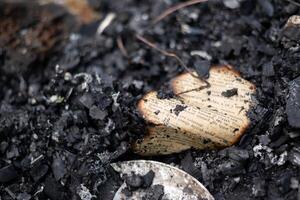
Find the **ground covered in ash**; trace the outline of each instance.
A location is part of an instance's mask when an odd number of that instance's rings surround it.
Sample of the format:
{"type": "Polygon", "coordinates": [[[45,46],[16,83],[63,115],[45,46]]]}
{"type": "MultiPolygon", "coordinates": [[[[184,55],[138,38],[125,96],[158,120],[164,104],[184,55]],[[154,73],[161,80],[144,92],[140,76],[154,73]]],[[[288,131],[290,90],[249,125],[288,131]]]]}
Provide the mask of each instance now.
{"type": "MultiPolygon", "coordinates": [[[[130,143],[143,134],[144,124],[135,109],[136,103],[147,91],[159,88],[184,69],[175,60],[149,48],[137,40],[135,35],[139,34],[156,43],[162,48],[176,52],[190,68],[198,69],[205,68],[211,64],[231,64],[247,79],[257,86],[259,103],[267,112],[258,125],[243,138],[238,145],[219,151],[198,151],[192,150],[174,155],[148,158],[178,165],[204,184],[216,199],[300,199],[300,77],[300,50],[299,46],[300,26],[284,27],[289,17],[300,13],[299,5],[283,0],[213,0],[182,9],[154,24],[152,20],[170,6],[181,1],[173,0],[140,1],[136,0],[113,1],[105,0],[101,1],[89,0],[90,4],[101,16],[99,21],[80,27],[74,25],[76,19],[57,5],[46,5],[39,7],[30,3],[22,4],[0,4],[0,199],[85,199],[110,199],[107,195],[114,186],[107,184],[117,177],[109,169],[109,163],[116,161],[140,158],[130,151],[130,143]],[[95,32],[98,26],[108,13],[115,13],[115,18],[101,34],[95,32]]],[[[159,95],[168,95],[164,90],[159,95]]]]}

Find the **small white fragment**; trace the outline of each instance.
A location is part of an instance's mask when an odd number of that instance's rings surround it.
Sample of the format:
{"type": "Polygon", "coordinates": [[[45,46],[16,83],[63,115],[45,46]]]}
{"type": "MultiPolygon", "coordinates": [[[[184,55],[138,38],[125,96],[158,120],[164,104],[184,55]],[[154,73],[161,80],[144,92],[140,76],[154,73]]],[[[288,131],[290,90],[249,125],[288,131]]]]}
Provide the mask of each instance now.
{"type": "Polygon", "coordinates": [[[275,118],[274,126],[278,126],[283,119],[283,117],[281,116],[275,118]]]}
{"type": "Polygon", "coordinates": [[[78,41],[81,37],[81,35],[80,34],[72,33],[71,33],[69,38],[70,38],[71,41],[78,41]]]}
{"type": "Polygon", "coordinates": [[[231,9],[235,9],[239,7],[240,5],[240,0],[224,0],[223,2],[225,6],[231,9]]]}
{"type": "Polygon", "coordinates": [[[35,105],[37,102],[38,101],[34,98],[30,98],[29,100],[30,104],[35,105]]]}
{"type": "Polygon", "coordinates": [[[117,100],[120,94],[120,92],[118,92],[113,94],[112,93],[113,104],[116,108],[117,107],[119,106],[119,102],[118,104],[117,100]]]}
{"type": "Polygon", "coordinates": [[[299,180],[298,182],[297,178],[293,177],[292,176],[291,181],[290,187],[293,189],[298,189],[299,185],[299,180]]]}
{"type": "Polygon", "coordinates": [[[210,55],[205,51],[199,50],[194,50],[196,51],[192,51],[190,52],[191,56],[195,56],[195,55],[199,56],[204,59],[209,60],[209,61],[212,60],[212,56],[210,55]]]}
{"type": "Polygon", "coordinates": [[[223,44],[222,43],[221,41],[217,41],[211,44],[213,45],[211,46],[215,47],[219,47],[223,44]]]}
{"type": "Polygon", "coordinates": [[[59,142],[59,135],[58,131],[56,131],[52,133],[51,139],[57,142],[59,142]]]}
{"type": "Polygon", "coordinates": [[[115,126],[113,122],[110,118],[108,118],[108,122],[105,127],[105,129],[106,133],[110,133],[110,129],[111,130],[115,129],[115,126]]]}
{"type": "Polygon", "coordinates": [[[286,151],[280,154],[279,156],[274,153],[272,149],[267,146],[264,146],[260,144],[257,145],[253,147],[254,157],[259,157],[261,162],[263,160],[266,158],[263,156],[267,156],[270,160],[270,161],[273,165],[277,165],[280,166],[284,164],[287,160],[287,156],[288,156],[286,151]]]}
{"type": "Polygon", "coordinates": [[[56,73],[61,74],[63,71],[60,66],[60,65],[57,64],[55,67],[55,69],[56,73]]]}
{"type": "Polygon", "coordinates": [[[97,30],[97,34],[101,35],[105,29],[109,26],[116,16],[116,14],[114,13],[109,13],[105,18],[100,24],[97,30]]]}
{"type": "Polygon", "coordinates": [[[257,145],[256,145],[253,147],[254,157],[260,157],[262,160],[263,151],[270,153],[272,152],[272,149],[266,146],[264,146],[260,144],[259,144],[257,145]]]}
{"type": "Polygon", "coordinates": [[[81,86],[81,90],[83,90],[88,91],[89,89],[88,85],[93,81],[93,78],[91,74],[85,73],[79,73],[75,75],[74,78],[75,79],[77,79],[81,77],[84,79],[83,83],[81,83],[80,88],[81,86]]]}
{"type": "Polygon", "coordinates": [[[52,95],[49,100],[51,103],[59,103],[63,102],[64,98],[60,96],[56,95],[52,95]]]}
{"type": "Polygon", "coordinates": [[[143,87],[143,81],[136,80],[132,80],[134,81],[132,82],[135,87],[135,88],[140,89],[143,87]]]}
{"type": "Polygon", "coordinates": [[[186,24],[182,24],[181,27],[181,31],[184,33],[191,33],[191,27],[190,26],[186,24]]]}
{"type": "Polygon", "coordinates": [[[277,161],[277,165],[280,166],[284,164],[285,164],[285,163],[287,160],[287,155],[288,157],[287,151],[284,151],[281,155],[280,153],[279,159],[277,161]]]}
{"type": "Polygon", "coordinates": [[[287,22],[286,26],[293,25],[300,25],[300,16],[298,15],[294,15],[290,17],[287,22]]]}
{"type": "Polygon", "coordinates": [[[72,77],[71,73],[67,72],[64,74],[64,79],[65,81],[69,81],[73,78],[72,77]]]}
{"type": "Polygon", "coordinates": [[[91,194],[88,188],[86,187],[82,184],[81,184],[79,189],[78,189],[77,193],[81,199],[82,200],[90,200],[95,197],[97,196],[91,194]]]}

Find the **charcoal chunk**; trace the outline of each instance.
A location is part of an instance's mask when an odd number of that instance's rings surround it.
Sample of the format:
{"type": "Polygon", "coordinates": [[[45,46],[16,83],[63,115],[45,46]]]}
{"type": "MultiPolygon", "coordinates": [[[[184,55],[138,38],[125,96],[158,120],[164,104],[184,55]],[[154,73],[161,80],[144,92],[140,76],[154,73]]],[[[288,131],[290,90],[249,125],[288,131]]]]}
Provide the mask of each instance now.
{"type": "Polygon", "coordinates": [[[300,167],[300,148],[298,147],[294,147],[291,151],[289,157],[289,161],[295,165],[299,167],[300,167]]]}
{"type": "Polygon", "coordinates": [[[271,0],[266,0],[262,1],[258,1],[258,2],[262,9],[266,14],[267,16],[272,17],[274,13],[274,9],[273,4],[269,1],[271,0]]]}
{"type": "Polygon", "coordinates": [[[241,163],[233,160],[228,160],[230,161],[227,161],[219,165],[219,169],[222,174],[227,175],[236,175],[240,174],[245,173],[245,170],[241,163]]]}
{"type": "Polygon", "coordinates": [[[125,181],[128,187],[132,190],[134,190],[141,187],[143,184],[143,177],[139,175],[134,174],[127,176],[125,179],[125,181]]]}
{"type": "Polygon", "coordinates": [[[143,176],[143,187],[146,188],[150,187],[152,184],[155,174],[151,169],[148,173],[143,176]]]}
{"type": "Polygon", "coordinates": [[[286,173],[281,175],[277,181],[277,185],[279,186],[279,189],[281,193],[287,193],[291,188],[290,189],[291,183],[292,173],[286,172],[286,173]]]}
{"type": "Polygon", "coordinates": [[[264,76],[270,77],[275,75],[274,67],[272,63],[270,62],[267,63],[263,65],[263,70],[262,72],[264,76]]]}
{"type": "Polygon", "coordinates": [[[59,180],[66,174],[66,170],[65,165],[60,155],[57,153],[54,157],[53,155],[52,170],[56,180],[58,181],[59,180]]]}
{"type": "Polygon", "coordinates": [[[255,197],[264,197],[266,194],[266,183],[264,179],[257,177],[256,176],[253,180],[253,184],[254,184],[252,188],[252,192],[255,197]]]}
{"type": "Polygon", "coordinates": [[[234,147],[229,148],[227,149],[228,153],[228,156],[232,159],[238,161],[244,161],[248,159],[249,159],[249,152],[247,150],[241,149],[234,147]]]}
{"type": "Polygon", "coordinates": [[[163,198],[164,192],[164,187],[161,185],[155,185],[150,188],[149,188],[144,192],[146,193],[145,196],[142,197],[142,200],[161,200],[162,196],[163,198]]]}
{"type": "Polygon", "coordinates": [[[183,168],[184,172],[185,171],[194,177],[198,179],[201,178],[202,175],[201,170],[196,167],[193,161],[193,159],[190,152],[188,153],[187,153],[185,157],[181,160],[181,164],[183,168]]]}
{"type": "Polygon", "coordinates": [[[209,72],[211,65],[210,61],[202,60],[196,60],[195,64],[194,62],[194,67],[196,72],[199,77],[204,78],[208,77],[209,73],[209,72]]]}
{"type": "Polygon", "coordinates": [[[94,101],[91,95],[87,94],[82,95],[79,99],[79,102],[84,106],[87,108],[89,108],[93,105],[94,101]]]}
{"type": "Polygon", "coordinates": [[[290,126],[297,128],[300,128],[300,76],[289,83],[289,92],[286,101],[286,112],[290,126]]]}
{"type": "Polygon", "coordinates": [[[105,117],[109,114],[105,111],[103,111],[98,108],[99,107],[93,106],[92,106],[89,111],[89,115],[94,119],[102,120],[106,118],[105,117]]]}
{"type": "Polygon", "coordinates": [[[31,177],[33,178],[35,182],[36,182],[41,179],[41,178],[45,176],[45,175],[48,171],[49,167],[47,165],[43,164],[38,166],[37,166],[31,169],[30,172],[31,177]]]}
{"type": "Polygon", "coordinates": [[[19,195],[18,193],[17,200],[30,200],[32,196],[30,194],[26,193],[20,193],[19,195]]]}
{"type": "Polygon", "coordinates": [[[56,182],[54,178],[50,177],[47,177],[45,182],[45,186],[44,191],[45,195],[51,199],[51,200],[55,200],[64,199],[63,196],[64,196],[63,194],[62,185],[61,187],[60,183],[56,182]]]}
{"type": "Polygon", "coordinates": [[[18,177],[17,171],[15,169],[12,165],[7,165],[9,166],[6,166],[0,169],[0,183],[5,183],[10,181],[18,177]]]}

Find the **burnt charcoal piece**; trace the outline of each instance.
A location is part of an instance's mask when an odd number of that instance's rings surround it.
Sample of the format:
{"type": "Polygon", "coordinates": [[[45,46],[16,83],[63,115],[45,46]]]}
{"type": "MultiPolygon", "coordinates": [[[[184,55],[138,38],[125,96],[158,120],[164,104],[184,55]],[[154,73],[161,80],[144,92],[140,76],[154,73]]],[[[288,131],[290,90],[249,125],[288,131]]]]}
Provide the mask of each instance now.
{"type": "Polygon", "coordinates": [[[47,165],[44,164],[34,167],[30,170],[30,174],[31,176],[34,180],[36,182],[41,179],[41,178],[45,176],[45,175],[48,171],[49,167],[47,165]]]}
{"type": "Polygon", "coordinates": [[[261,7],[263,11],[267,16],[272,17],[274,13],[274,9],[273,4],[269,1],[271,0],[266,0],[262,1],[258,1],[258,2],[261,7]]]}
{"type": "Polygon", "coordinates": [[[105,111],[100,110],[97,106],[92,106],[89,110],[89,115],[94,119],[100,120],[104,120],[107,115],[107,112],[105,111]]]}
{"type": "Polygon", "coordinates": [[[228,148],[223,150],[223,151],[225,154],[227,156],[232,159],[236,161],[243,162],[241,161],[245,161],[249,159],[249,152],[246,150],[235,147],[230,147],[228,148]]]}
{"type": "Polygon", "coordinates": [[[279,189],[281,193],[286,193],[291,189],[290,185],[291,187],[291,179],[293,175],[293,174],[289,172],[285,172],[287,173],[281,175],[277,181],[277,185],[279,186],[279,189]]]}
{"type": "Polygon", "coordinates": [[[224,91],[220,94],[222,94],[222,96],[227,97],[228,97],[228,98],[238,94],[238,89],[236,88],[235,88],[228,90],[224,91]]]}
{"type": "Polygon", "coordinates": [[[164,187],[161,185],[155,185],[151,187],[146,190],[145,193],[146,193],[145,196],[143,196],[142,200],[161,200],[162,196],[163,198],[164,192],[164,187]]]}
{"type": "Polygon", "coordinates": [[[64,199],[63,189],[60,183],[56,182],[53,177],[52,179],[50,176],[46,178],[44,191],[43,191],[47,197],[48,197],[52,200],[55,200],[64,199]]]}
{"type": "Polygon", "coordinates": [[[266,184],[265,180],[257,177],[253,179],[253,183],[252,192],[255,197],[264,197],[266,194],[266,187],[265,189],[266,185],[264,184],[266,184]]]}
{"type": "MultiPolygon", "coordinates": [[[[107,200],[111,200],[114,198],[115,194],[119,188],[123,183],[123,181],[118,173],[115,171],[110,167],[107,171],[108,177],[107,181],[102,184],[98,187],[98,191],[104,198],[105,196],[107,200]]],[[[126,187],[125,189],[129,192],[130,192],[126,187]]]]}
{"type": "MultiPolygon", "coordinates": [[[[265,199],[297,199],[299,188],[300,152],[299,148],[300,132],[298,116],[298,93],[300,61],[300,7],[284,0],[212,0],[180,9],[151,27],[152,21],[168,8],[184,0],[124,1],[86,0],[101,16],[98,21],[79,27],[65,3],[80,0],[62,0],[63,4],[57,4],[58,0],[31,1],[21,0],[0,0],[0,200],[51,199],[80,199],[85,194],[95,195],[94,199],[113,199],[115,192],[124,182],[117,173],[114,177],[107,169],[112,162],[145,158],[134,154],[129,150],[132,143],[146,133],[145,122],[136,110],[137,103],[145,93],[162,88],[158,94],[164,100],[176,97],[179,92],[173,92],[170,86],[173,78],[185,71],[176,60],[160,53],[136,40],[135,34],[140,34],[168,52],[176,53],[184,63],[200,77],[206,78],[210,65],[229,64],[242,74],[242,78],[255,85],[257,105],[246,114],[251,124],[245,124],[240,142],[236,141],[234,148],[198,151],[194,149],[166,156],[151,157],[151,159],[178,165],[204,184],[216,199],[265,199]],[[111,13],[118,15],[100,35],[95,32],[111,13]],[[90,115],[90,109],[94,106],[104,112],[99,115],[98,110],[90,115]]],[[[225,88],[215,91],[211,88],[204,89],[210,108],[217,95],[226,100],[234,100],[244,96],[243,90],[229,82],[225,88]],[[238,88],[238,95],[227,98],[220,94],[231,88],[238,88]]],[[[141,176],[143,184],[134,192],[127,189],[129,194],[147,190],[149,197],[161,198],[162,188],[153,189],[153,173],[146,171],[147,176],[141,176]]],[[[174,108],[182,103],[176,103],[166,110],[179,119],[190,107],[175,115],[174,108]]],[[[164,109],[152,109],[152,114],[158,118],[164,113],[164,109]]],[[[211,127],[217,124],[218,118],[208,117],[211,127]]],[[[168,145],[173,145],[175,141],[168,138],[160,138],[168,145]]],[[[212,141],[206,139],[200,142],[210,146],[212,141]]],[[[162,133],[158,128],[148,133],[162,133]]],[[[186,92],[185,96],[193,96],[194,92],[186,92]]],[[[229,132],[236,135],[236,126],[229,132]]],[[[229,115],[221,117],[226,121],[230,119],[229,115]]],[[[240,120],[240,116],[232,115],[235,119],[240,120]]],[[[199,144],[198,140],[188,139],[193,142],[199,144]]],[[[183,93],[189,84],[184,84],[183,93]]],[[[218,82],[224,80],[217,77],[218,82]]]]}
{"type": "Polygon", "coordinates": [[[131,190],[135,190],[139,188],[143,185],[143,177],[139,175],[133,174],[132,175],[128,175],[125,179],[125,181],[127,185],[131,190]]]}
{"type": "Polygon", "coordinates": [[[232,160],[227,160],[229,161],[225,161],[223,164],[219,165],[219,170],[222,174],[226,175],[230,175],[231,176],[240,174],[245,173],[245,170],[242,164],[239,162],[232,160]]]}
{"type": "Polygon", "coordinates": [[[285,48],[289,48],[297,44],[300,38],[300,31],[299,33],[300,27],[300,16],[296,15],[294,15],[289,18],[282,31],[282,37],[281,41],[283,44],[285,48]]]}
{"type": "Polygon", "coordinates": [[[289,157],[289,161],[295,165],[299,167],[300,167],[300,148],[298,147],[294,147],[291,151],[289,157]]]}
{"type": "Polygon", "coordinates": [[[289,92],[286,101],[286,112],[288,117],[288,121],[291,127],[300,128],[300,76],[289,83],[289,92]]]}
{"type": "Polygon", "coordinates": [[[29,194],[27,193],[20,193],[19,195],[18,193],[17,200],[29,200],[33,197],[29,194]]]}
{"type": "Polygon", "coordinates": [[[143,176],[143,187],[146,188],[150,187],[152,184],[153,180],[155,176],[155,174],[151,169],[148,173],[143,176]]]}
{"type": "Polygon", "coordinates": [[[9,166],[6,166],[0,169],[0,183],[5,183],[10,181],[18,177],[17,171],[15,169],[12,165],[7,165],[9,166]]]}
{"type": "Polygon", "coordinates": [[[262,72],[264,76],[270,77],[275,75],[274,67],[272,63],[270,62],[267,63],[263,65],[263,70],[262,72]]]}
{"type": "MultiPolygon", "coordinates": [[[[66,22],[70,22],[72,17],[63,11],[63,8],[54,4],[42,6],[33,1],[28,2],[20,1],[16,1],[15,3],[3,3],[3,0],[0,4],[0,45],[4,47],[5,55],[4,64],[0,66],[0,70],[10,75],[19,74],[31,71],[34,63],[42,60],[50,53],[54,51],[54,49],[61,45],[65,37],[71,29],[75,30],[75,24],[72,26],[68,26],[66,22]]],[[[15,1],[7,1],[11,2],[15,1]]]]}
{"type": "Polygon", "coordinates": [[[52,169],[54,175],[56,180],[58,181],[59,180],[66,174],[66,170],[64,162],[58,153],[54,156],[53,156],[52,169]]]}
{"type": "Polygon", "coordinates": [[[94,102],[94,101],[91,95],[87,93],[85,94],[84,94],[79,98],[79,102],[84,106],[87,108],[93,107],[92,106],[94,102]]]}
{"type": "Polygon", "coordinates": [[[209,72],[211,65],[210,61],[202,61],[196,60],[196,62],[194,64],[194,68],[198,76],[202,78],[207,78],[209,74],[209,72]]]}
{"type": "Polygon", "coordinates": [[[201,174],[201,170],[197,168],[194,164],[193,159],[190,152],[188,153],[187,153],[185,157],[181,160],[181,166],[182,166],[184,171],[188,173],[197,179],[200,179],[202,175],[201,174]]]}

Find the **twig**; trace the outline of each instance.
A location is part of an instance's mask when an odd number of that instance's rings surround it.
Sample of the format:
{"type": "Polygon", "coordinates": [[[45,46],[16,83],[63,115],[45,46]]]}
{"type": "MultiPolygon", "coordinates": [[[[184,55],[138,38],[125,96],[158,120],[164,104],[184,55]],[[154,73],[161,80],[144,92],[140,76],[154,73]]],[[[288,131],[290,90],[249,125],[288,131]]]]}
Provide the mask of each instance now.
{"type": "Polygon", "coordinates": [[[161,14],[154,19],[152,23],[152,24],[156,24],[157,23],[169,15],[176,11],[189,6],[200,3],[208,1],[209,0],[191,0],[181,3],[178,4],[171,7],[166,10],[161,14]]]}
{"type": "Polygon", "coordinates": [[[193,73],[184,63],[175,53],[168,52],[159,48],[159,47],[142,36],[138,35],[136,35],[136,38],[150,47],[158,51],[164,55],[166,56],[175,58],[185,70],[189,73],[194,77],[199,78],[193,74],[193,73]]]}
{"type": "MultiPolygon", "coordinates": [[[[174,53],[169,52],[159,48],[157,45],[151,42],[142,36],[138,35],[136,35],[136,38],[150,47],[158,51],[164,55],[166,56],[175,58],[184,69],[193,77],[199,79],[207,84],[205,85],[207,86],[203,86],[192,90],[199,90],[210,87],[210,83],[206,81],[206,80],[199,76],[194,75],[192,71],[188,68],[180,58],[174,53]]],[[[185,93],[187,92],[182,92],[185,93]]]]}
{"type": "Polygon", "coordinates": [[[128,53],[125,47],[122,39],[121,36],[118,36],[117,39],[117,43],[118,47],[123,55],[123,56],[128,57],[128,53]]]}
{"type": "Polygon", "coordinates": [[[300,6],[300,3],[296,2],[292,0],[285,0],[297,6],[300,6]]]}

